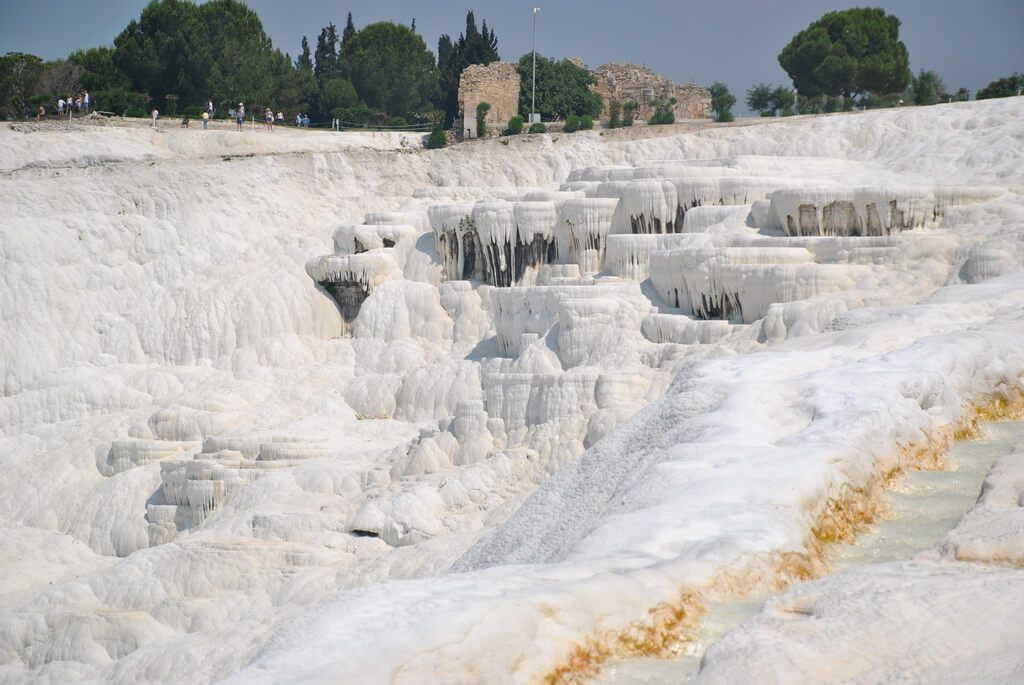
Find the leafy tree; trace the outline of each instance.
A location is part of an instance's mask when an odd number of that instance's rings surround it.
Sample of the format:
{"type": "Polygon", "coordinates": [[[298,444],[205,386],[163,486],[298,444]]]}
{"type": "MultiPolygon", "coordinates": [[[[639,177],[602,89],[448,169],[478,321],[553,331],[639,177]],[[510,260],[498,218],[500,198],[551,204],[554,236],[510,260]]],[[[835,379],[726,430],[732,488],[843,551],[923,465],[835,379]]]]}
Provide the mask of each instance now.
{"type": "Polygon", "coordinates": [[[716,120],[720,122],[726,122],[734,120],[731,110],[736,102],[736,98],[730,92],[725,84],[721,82],[717,82],[708,87],[712,98],[711,106],[716,116],[716,120]]]}
{"type": "Polygon", "coordinates": [[[673,97],[666,101],[660,100],[655,100],[655,111],[648,123],[652,125],[660,125],[671,124],[675,122],[675,118],[674,109],[677,103],[677,99],[673,97]]]}
{"type": "Polygon", "coordinates": [[[320,94],[320,104],[323,112],[333,114],[337,110],[348,110],[358,105],[359,99],[352,84],[344,79],[336,78],[325,82],[320,94]]]}
{"type": "MultiPolygon", "coordinates": [[[[211,66],[210,43],[208,39],[208,25],[204,25],[199,6],[182,0],[153,0],[142,12],[138,21],[134,20],[115,38],[112,59],[117,68],[129,79],[134,90],[149,93],[156,100],[158,108],[165,109],[165,94],[173,93],[188,101],[199,101],[203,96],[211,66]]],[[[223,0],[215,0],[211,4],[223,5],[223,0]]]]}
{"type": "Polygon", "coordinates": [[[977,100],[1015,96],[1024,85],[1024,74],[1015,73],[1010,76],[1002,78],[991,82],[985,87],[979,90],[976,95],[977,100]]]}
{"type": "Polygon", "coordinates": [[[490,103],[484,102],[480,102],[476,108],[476,122],[477,138],[485,138],[487,134],[486,121],[486,115],[492,109],[490,103]]]}
{"type": "Polygon", "coordinates": [[[130,88],[130,83],[126,76],[114,63],[114,46],[102,46],[74,52],[68,57],[68,61],[78,65],[82,69],[81,74],[82,87],[86,90],[96,92],[130,88]]]}
{"type": "Polygon", "coordinates": [[[435,125],[432,130],[426,141],[425,146],[429,149],[437,149],[445,147],[447,144],[447,136],[442,126],[435,125]]]}
{"type": "Polygon", "coordinates": [[[770,103],[773,110],[781,116],[790,116],[796,113],[796,104],[795,97],[792,90],[784,86],[778,86],[771,93],[770,103]]]}
{"type": "Polygon", "coordinates": [[[639,104],[631,100],[623,104],[623,112],[622,127],[631,127],[634,123],[635,114],[639,108],[639,104]]]}
{"type": "Polygon", "coordinates": [[[774,116],[775,112],[775,104],[773,101],[773,89],[771,85],[763,83],[759,83],[747,91],[747,97],[746,101],[748,109],[759,114],[761,116],[774,116]]]}
{"type": "MultiPolygon", "coordinates": [[[[566,59],[556,61],[537,54],[537,88],[536,95],[537,111],[545,118],[566,118],[569,114],[599,116],[602,109],[602,102],[600,96],[590,90],[590,86],[596,83],[596,79],[589,71],[566,59]]],[[[529,111],[532,92],[532,54],[528,53],[519,60],[518,69],[521,75],[520,111],[529,111]]]]}
{"type": "Polygon", "coordinates": [[[801,94],[841,96],[848,100],[865,91],[884,93],[901,92],[910,81],[909,60],[905,45],[899,39],[899,19],[876,8],[856,8],[848,10],[828,12],[795,36],[779,55],[779,61],[801,94]]]}
{"type": "Polygon", "coordinates": [[[960,87],[952,97],[954,102],[965,102],[970,100],[970,91],[964,87],[960,87]]]}
{"type": "Polygon", "coordinates": [[[908,97],[914,105],[931,105],[941,101],[947,99],[946,90],[941,78],[935,71],[920,69],[918,76],[912,76],[908,97]]]}
{"type": "Polygon", "coordinates": [[[352,83],[360,97],[366,104],[389,115],[416,115],[429,109],[429,105],[437,90],[437,70],[433,55],[421,38],[408,27],[389,22],[379,22],[365,27],[346,42],[342,56],[343,75],[352,83]]]}
{"type": "Polygon", "coordinates": [[[42,72],[39,76],[39,89],[43,92],[55,97],[64,97],[78,93],[81,88],[81,82],[82,68],[78,65],[67,60],[57,60],[45,64],[42,72]]]}
{"type": "Polygon", "coordinates": [[[339,52],[344,50],[345,45],[357,32],[355,28],[351,12],[349,12],[347,16],[346,25],[343,30],[339,47],[339,52]]]}
{"type": "Polygon", "coordinates": [[[469,11],[466,18],[466,29],[455,42],[448,34],[443,34],[438,40],[438,65],[440,89],[438,106],[445,110],[445,122],[449,127],[458,115],[458,88],[462,73],[470,64],[480,64],[487,65],[500,59],[497,49],[497,37],[487,26],[486,19],[482,25],[482,29],[477,29],[474,13],[469,11]]]}
{"type": "Polygon", "coordinates": [[[43,61],[37,56],[25,53],[10,52],[0,58],[0,113],[24,118],[34,113],[35,104],[31,99],[36,88],[43,70],[43,61]]]}
{"type": "Polygon", "coordinates": [[[342,72],[339,61],[338,46],[339,39],[336,27],[333,23],[329,23],[326,27],[322,28],[318,38],[315,53],[315,64],[314,71],[317,82],[322,90],[325,81],[338,77],[342,72]]]}
{"type": "Polygon", "coordinates": [[[520,115],[516,115],[511,117],[506,128],[503,133],[505,135],[517,135],[522,133],[524,124],[524,119],[520,115]]]}
{"type": "Polygon", "coordinates": [[[295,63],[295,67],[297,71],[308,71],[311,73],[315,73],[314,66],[307,37],[303,35],[301,43],[301,52],[295,63]]]}

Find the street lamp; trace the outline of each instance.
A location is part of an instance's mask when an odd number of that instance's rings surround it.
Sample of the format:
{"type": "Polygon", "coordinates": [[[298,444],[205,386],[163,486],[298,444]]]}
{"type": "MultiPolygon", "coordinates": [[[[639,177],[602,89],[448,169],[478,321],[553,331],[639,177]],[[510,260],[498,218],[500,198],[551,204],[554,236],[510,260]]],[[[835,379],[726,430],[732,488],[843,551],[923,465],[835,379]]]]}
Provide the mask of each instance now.
{"type": "Polygon", "coordinates": [[[535,6],[532,8],[533,18],[533,63],[532,90],[531,111],[529,121],[531,124],[540,123],[540,116],[536,109],[536,28],[537,16],[541,8],[535,6]]]}

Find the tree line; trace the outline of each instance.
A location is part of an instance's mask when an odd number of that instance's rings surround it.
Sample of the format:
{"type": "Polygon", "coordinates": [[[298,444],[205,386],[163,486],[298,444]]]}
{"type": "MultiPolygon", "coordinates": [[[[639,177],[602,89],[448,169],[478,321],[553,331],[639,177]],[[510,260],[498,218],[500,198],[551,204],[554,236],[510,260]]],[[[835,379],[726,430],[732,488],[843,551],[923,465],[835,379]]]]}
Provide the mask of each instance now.
{"type": "MultiPolygon", "coordinates": [[[[341,120],[347,124],[399,126],[416,122],[448,128],[458,115],[458,82],[466,66],[499,61],[498,38],[485,20],[478,28],[473,11],[467,13],[464,30],[456,37],[441,35],[434,55],[412,24],[380,22],[356,29],[350,12],[341,31],[332,23],[321,29],[314,50],[304,36],[296,59],[274,47],[257,14],[239,0],[210,0],[198,6],[191,0],[153,0],[108,45],[79,50],[62,59],[46,61],[32,54],[10,52],[0,58],[0,118],[23,118],[34,114],[40,104],[51,109],[59,98],[88,91],[96,108],[120,114],[143,116],[151,107],[170,114],[200,112],[210,100],[222,116],[242,101],[252,113],[261,107],[308,114],[315,121],[341,120]]],[[[826,111],[970,99],[966,87],[949,93],[938,74],[925,69],[913,76],[906,47],[899,39],[900,20],[879,9],[855,9],[827,13],[793,37],[778,56],[794,87],[759,83],[746,93],[749,108],[764,116],[826,111]]],[[[596,78],[578,63],[537,55],[536,109],[546,119],[575,119],[577,126],[602,114],[601,98],[591,90],[596,78]]],[[[1016,72],[977,91],[977,99],[1015,95],[1024,84],[1024,76],[1016,72]]],[[[722,82],[709,86],[716,119],[730,121],[736,99],[722,82]]],[[[531,111],[533,55],[526,54],[517,62],[521,75],[520,112],[531,111]]],[[[613,101],[610,108],[611,126],[631,125],[637,103],[613,101]]],[[[673,123],[672,102],[658,103],[654,123],[673,123]]]]}

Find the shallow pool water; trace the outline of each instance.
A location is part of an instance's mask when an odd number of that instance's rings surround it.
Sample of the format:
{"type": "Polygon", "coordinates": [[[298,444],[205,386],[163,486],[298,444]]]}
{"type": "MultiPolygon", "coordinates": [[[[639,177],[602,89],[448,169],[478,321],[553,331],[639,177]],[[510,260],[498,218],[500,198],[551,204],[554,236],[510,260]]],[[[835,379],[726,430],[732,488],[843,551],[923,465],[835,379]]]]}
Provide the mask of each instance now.
{"type": "MultiPolygon", "coordinates": [[[[1001,421],[984,424],[980,438],[955,444],[948,454],[948,471],[911,471],[900,477],[885,494],[886,516],[850,544],[835,545],[829,558],[836,570],[847,566],[910,559],[923,550],[934,547],[976,501],[985,477],[995,460],[1011,451],[1018,442],[1024,442],[1024,421],[1001,421]]],[[[759,612],[767,595],[710,605],[694,641],[684,646],[679,657],[671,660],[648,658],[610,662],[592,683],[603,685],[660,685],[692,682],[698,673],[701,657],[709,645],[732,628],[759,612]]]]}

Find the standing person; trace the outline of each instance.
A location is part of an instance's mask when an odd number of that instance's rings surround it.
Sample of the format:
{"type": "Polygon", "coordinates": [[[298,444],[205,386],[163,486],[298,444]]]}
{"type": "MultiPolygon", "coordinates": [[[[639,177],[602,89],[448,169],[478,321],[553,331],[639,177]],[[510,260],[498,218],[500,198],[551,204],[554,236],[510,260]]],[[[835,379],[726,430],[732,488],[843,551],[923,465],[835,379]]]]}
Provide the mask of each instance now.
{"type": "Polygon", "coordinates": [[[274,117],[273,113],[269,107],[265,111],[265,120],[267,129],[271,131],[273,130],[274,117]]]}
{"type": "Polygon", "coordinates": [[[81,95],[76,98],[76,109],[80,112],[82,111],[83,99],[81,95]]]}
{"type": "Polygon", "coordinates": [[[208,106],[207,111],[209,118],[212,118],[214,114],[214,106],[211,98],[208,102],[208,106]]]}
{"type": "Polygon", "coordinates": [[[310,119],[308,115],[304,113],[302,119],[302,125],[305,129],[309,127],[310,119]]]}
{"type": "Polygon", "coordinates": [[[296,116],[295,123],[297,127],[300,127],[302,123],[302,117],[301,113],[297,113],[296,116]]]}
{"type": "Polygon", "coordinates": [[[46,116],[45,115],[45,110],[44,106],[40,105],[37,110],[36,119],[37,122],[41,121],[42,117],[46,116]]]}
{"type": "Polygon", "coordinates": [[[64,111],[65,104],[65,100],[63,98],[59,98],[57,103],[58,113],[59,115],[63,115],[64,111]]]}
{"type": "Polygon", "coordinates": [[[208,129],[209,118],[210,118],[209,112],[203,112],[202,117],[203,129],[206,130],[208,129]]]}
{"type": "Polygon", "coordinates": [[[88,112],[90,107],[90,94],[86,91],[83,98],[83,102],[86,112],[88,112]]]}
{"type": "Polygon", "coordinates": [[[159,111],[155,108],[151,112],[152,121],[151,128],[158,128],[159,111]]]}
{"type": "Polygon", "coordinates": [[[282,111],[279,111],[276,116],[277,123],[283,125],[284,121],[284,115],[282,111]]]}
{"type": "Polygon", "coordinates": [[[235,118],[236,116],[236,126],[238,131],[242,131],[244,122],[244,104],[239,102],[239,107],[236,111],[235,118]]]}

